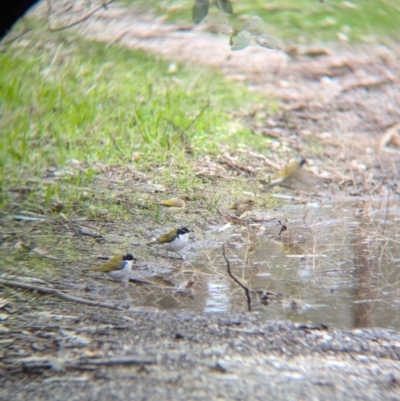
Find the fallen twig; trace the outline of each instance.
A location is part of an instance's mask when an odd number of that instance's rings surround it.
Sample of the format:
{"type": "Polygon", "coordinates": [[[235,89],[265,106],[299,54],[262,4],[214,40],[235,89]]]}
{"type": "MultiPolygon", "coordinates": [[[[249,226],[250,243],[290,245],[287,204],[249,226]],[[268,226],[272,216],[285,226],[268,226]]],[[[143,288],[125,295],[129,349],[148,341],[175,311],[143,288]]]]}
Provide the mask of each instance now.
{"type": "Polygon", "coordinates": [[[230,266],[230,263],[226,255],[225,250],[225,243],[222,247],[222,253],[226,261],[227,265],[227,271],[229,275],[238,285],[244,289],[246,295],[247,301],[248,310],[250,313],[251,309],[251,302],[250,291],[248,287],[243,284],[232,274],[230,266]]]}
{"type": "Polygon", "coordinates": [[[111,133],[109,133],[109,136],[113,144],[116,149],[121,155],[125,160],[127,157],[119,147],[111,133]]]}
{"type": "MultiPolygon", "coordinates": [[[[187,145],[187,141],[186,134],[189,129],[196,121],[205,111],[211,104],[211,101],[208,101],[208,102],[203,108],[189,124],[189,125],[180,132],[180,140],[186,145],[187,145]]],[[[176,126],[173,121],[169,120],[169,122],[174,126],[172,127],[176,128],[176,126]]],[[[170,148],[170,144],[168,144],[169,149],[170,148]]],[[[175,143],[177,142],[176,140],[175,143]]]]}
{"type": "Polygon", "coordinates": [[[12,219],[20,221],[27,221],[40,222],[44,222],[49,220],[50,219],[40,217],[36,217],[20,215],[15,215],[11,216],[12,219]]]}
{"type": "Polygon", "coordinates": [[[280,223],[281,229],[278,235],[279,236],[285,231],[287,230],[287,226],[283,223],[282,224],[281,220],[278,220],[279,225],[280,223]]]}
{"type": "Polygon", "coordinates": [[[134,365],[157,364],[157,360],[153,358],[129,357],[102,358],[92,359],[68,360],[58,359],[54,359],[46,357],[27,357],[29,358],[16,359],[12,362],[18,364],[20,363],[25,371],[40,369],[55,369],[56,366],[58,370],[73,369],[86,369],[93,370],[96,368],[92,365],[99,366],[126,365],[134,365]]]}
{"type": "Polygon", "coordinates": [[[0,285],[9,286],[27,289],[31,290],[35,290],[42,293],[53,295],[59,298],[72,302],[93,306],[95,306],[112,309],[122,309],[118,304],[113,304],[105,302],[92,301],[72,296],[59,291],[58,290],[42,286],[38,286],[31,284],[18,282],[16,281],[6,280],[0,279],[0,285]]]}
{"type": "Polygon", "coordinates": [[[219,208],[219,211],[220,213],[228,222],[240,225],[240,226],[244,226],[248,227],[250,220],[251,219],[242,219],[239,217],[234,216],[228,213],[225,209],[221,208],[219,208]]]}
{"type": "Polygon", "coordinates": [[[8,44],[18,39],[26,33],[32,30],[32,28],[24,28],[21,32],[4,40],[2,43],[3,45],[8,44]]]}
{"type": "Polygon", "coordinates": [[[73,227],[73,231],[75,231],[75,232],[86,236],[90,236],[96,238],[102,238],[102,235],[87,229],[80,227],[79,228],[73,227]]]}
{"type": "Polygon", "coordinates": [[[108,365],[133,364],[139,364],[137,365],[146,364],[155,364],[157,363],[156,359],[152,358],[129,357],[118,357],[114,358],[104,358],[84,360],[80,361],[80,363],[96,365],[108,365]]]}
{"type": "Polygon", "coordinates": [[[343,87],[342,92],[343,93],[344,93],[349,91],[360,87],[365,88],[370,88],[376,86],[388,84],[392,84],[396,81],[394,80],[396,79],[388,77],[386,78],[374,79],[355,82],[349,84],[343,87]]]}
{"type": "Polygon", "coordinates": [[[273,161],[264,156],[264,155],[249,151],[248,154],[250,156],[263,160],[265,165],[266,165],[273,168],[275,170],[280,170],[282,166],[281,166],[273,161]]]}
{"type": "Polygon", "coordinates": [[[254,176],[256,172],[255,173],[255,169],[252,168],[243,164],[238,163],[232,160],[229,160],[225,155],[225,158],[219,158],[218,161],[219,163],[227,166],[233,170],[237,171],[240,173],[244,173],[249,176],[254,176]]]}
{"type": "Polygon", "coordinates": [[[100,5],[93,10],[89,12],[81,18],[75,21],[70,24],[62,26],[58,28],[54,28],[51,26],[50,19],[50,15],[52,11],[51,2],[52,1],[48,0],[47,20],[48,24],[48,28],[51,32],[55,32],[67,29],[79,24],[83,22],[89,18],[99,10],[102,8],[104,8],[115,1],[116,0],[111,0],[100,5]]]}
{"type": "Polygon", "coordinates": [[[211,101],[208,101],[208,102],[203,108],[189,124],[181,133],[182,138],[183,137],[191,126],[195,123],[195,122],[204,112],[211,104],[211,101]]]}
{"type": "Polygon", "coordinates": [[[13,274],[3,273],[5,274],[0,274],[0,280],[8,281],[12,281],[14,279],[19,279],[27,283],[46,284],[44,283],[46,282],[41,279],[32,277],[24,276],[13,274]]]}

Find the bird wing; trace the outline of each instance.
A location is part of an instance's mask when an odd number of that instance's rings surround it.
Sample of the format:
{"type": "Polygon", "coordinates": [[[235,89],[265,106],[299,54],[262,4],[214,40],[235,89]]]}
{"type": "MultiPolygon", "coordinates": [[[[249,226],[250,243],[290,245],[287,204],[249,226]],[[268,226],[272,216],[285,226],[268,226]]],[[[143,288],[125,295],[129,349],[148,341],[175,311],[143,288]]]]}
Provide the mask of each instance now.
{"type": "Polygon", "coordinates": [[[184,202],[181,199],[177,198],[172,198],[170,199],[164,200],[159,203],[163,205],[165,206],[174,207],[180,207],[184,206],[184,202]]]}
{"type": "Polygon", "coordinates": [[[118,270],[122,270],[124,266],[125,262],[126,261],[120,260],[119,261],[113,260],[114,258],[102,265],[91,268],[91,270],[95,271],[110,272],[108,271],[118,270]]]}
{"type": "Polygon", "coordinates": [[[178,233],[177,235],[176,230],[173,230],[176,232],[171,232],[167,234],[166,234],[159,238],[158,242],[161,243],[167,243],[171,242],[178,237],[178,233]]]}
{"type": "Polygon", "coordinates": [[[283,178],[286,180],[285,181],[290,179],[294,176],[300,171],[301,167],[301,166],[297,161],[293,161],[286,166],[280,174],[278,174],[277,178],[283,178]]]}
{"type": "MultiPolygon", "coordinates": [[[[292,178],[291,176],[295,171],[296,163],[294,162],[286,166],[282,171],[278,173],[276,177],[272,180],[265,182],[266,186],[266,187],[262,190],[267,191],[278,185],[281,185],[286,182],[292,178]]],[[[260,181],[263,185],[264,183],[260,181]]]]}
{"type": "Polygon", "coordinates": [[[310,173],[305,170],[301,168],[302,166],[299,162],[295,161],[290,163],[278,174],[276,178],[269,183],[269,185],[264,190],[268,190],[272,188],[277,185],[288,188],[294,188],[299,185],[302,185],[307,187],[315,185],[315,181],[310,173]]]}
{"type": "Polygon", "coordinates": [[[316,185],[317,184],[317,180],[315,176],[308,171],[303,169],[300,169],[295,172],[292,175],[289,179],[285,181],[285,183],[281,185],[287,187],[289,188],[304,187],[312,187],[316,185]]]}
{"type": "Polygon", "coordinates": [[[173,201],[169,200],[163,200],[165,201],[161,201],[160,204],[166,206],[176,206],[176,205],[173,201]]]}
{"type": "Polygon", "coordinates": [[[273,181],[282,179],[286,177],[288,173],[288,167],[286,167],[280,172],[279,172],[273,181]]]}

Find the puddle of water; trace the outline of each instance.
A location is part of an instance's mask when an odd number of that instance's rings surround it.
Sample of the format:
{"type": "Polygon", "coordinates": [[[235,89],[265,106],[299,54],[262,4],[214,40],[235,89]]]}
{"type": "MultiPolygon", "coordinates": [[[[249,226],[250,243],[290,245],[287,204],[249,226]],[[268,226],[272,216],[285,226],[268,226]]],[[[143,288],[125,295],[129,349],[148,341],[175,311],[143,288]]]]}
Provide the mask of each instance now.
{"type": "MultiPolygon", "coordinates": [[[[249,230],[235,226],[224,233],[228,243],[226,253],[231,265],[232,273],[252,290],[265,291],[282,294],[279,298],[272,297],[268,305],[263,304],[258,294],[252,294],[252,307],[268,320],[290,320],[303,323],[324,323],[331,327],[345,328],[382,327],[400,329],[400,221],[398,215],[398,205],[381,205],[357,202],[325,205],[320,207],[298,206],[285,209],[285,214],[288,220],[287,229],[278,237],[281,228],[276,221],[251,225],[249,230]]],[[[196,258],[170,281],[181,282],[190,279],[195,281],[194,289],[168,294],[154,290],[142,300],[143,304],[168,309],[182,308],[208,313],[246,310],[247,306],[244,291],[228,276],[221,248],[199,252],[196,258]]]]}

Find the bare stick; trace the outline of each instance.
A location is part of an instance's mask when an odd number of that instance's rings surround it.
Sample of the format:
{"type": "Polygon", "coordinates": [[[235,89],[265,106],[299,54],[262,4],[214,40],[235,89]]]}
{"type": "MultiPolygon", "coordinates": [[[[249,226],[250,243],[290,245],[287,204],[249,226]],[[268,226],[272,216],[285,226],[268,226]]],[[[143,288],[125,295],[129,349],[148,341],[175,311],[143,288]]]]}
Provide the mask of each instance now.
{"type": "Polygon", "coordinates": [[[146,364],[157,364],[157,363],[156,359],[152,358],[129,357],[115,357],[117,358],[91,359],[86,360],[88,361],[82,360],[81,364],[82,363],[84,363],[96,365],[113,365],[128,364],[126,365],[135,364],[139,365],[146,364]]]}
{"type": "Polygon", "coordinates": [[[55,32],[67,29],[79,24],[85,21],[99,10],[114,2],[116,0],[110,0],[107,2],[103,3],[98,7],[86,14],[86,15],[70,24],[57,28],[52,28],[50,22],[50,15],[52,10],[51,7],[51,0],[48,0],[48,11],[47,15],[48,27],[51,32],[55,32]]]}
{"type": "Polygon", "coordinates": [[[181,135],[184,135],[188,130],[195,122],[203,113],[211,104],[210,100],[197,115],[183,131],[182,131],[181,135]]]}
{"type": "Polygon", "coordinates": [[[124,159],[127,157],[119,147],[116,142],[114,138],[110,132],[109,134],[111,141],[112,139],[113,144],[116,149],[121,155],[124,159]]]}
{"type": "MultiPolygon", "coordinates": [[[[180,135],[182,140],[186,145],[186,142],[185,137],[186,133],[189,129],[195,122],[204,112],[211,104],[211,101],[209,101],[203,108],[189,124],[185,129],[181,130],[180,135]]],[[[173,121],[169,120],[168,120],[175,128],[176,126],[173,121]]]]}
{"type": "Polygon", "coordinates": [[[226,255],[225,250],[225,243],[222,247],[222,253],[224,257],[227,264],[227,271],[229,275],[238,285],[244,289],[247,299],[247,303],[249,313],[251,310],[251,302],[250,291],[248,287],[244,285],[232,274],[230,266],[230,263],[226,255]]]}
{"type": "MultiPolygon", "coordinates": [[[[113,358],[101,358],[91,359],[67,360],[61,361],[65,368],[72,369],[80,369],[94,365],[88,370],[94,370],[96,366],[130,365],[142,365],[157,364],[157,360],[153,358],[131,357],[117,357],[113,358]]],[[[22,364],[25,370],[46,369],[51,368],[54,361],[50,358],[35,358],[27,357],[29,358],[17,359],[11,362],[18,364],[22,364]]]]}
{"type": "Polygon", "coordinates": [[[23,31],[18,34],[15,35],[7,39],[2,42],[3,45],[8,44],[18,39],[26,33],[32,30],[32,28],[25,28],[23,31]]]}
{"type": "Polygon", "coordinates": [[[121,307],[116,304],[114,304],[103,302],[97,302],[75,297],[61,292],[57,290],[48,287],[38,286],[31,284],[8,280],[0,279],[0,285],[10,286],[20,288],[39,291],[40,292],[56,296],[56,297],[72,302],[93,306],[97,306],[105,308],[114,309],[121,309],[121,307]]]}
{"type": "Polygon", "coordinates": [[[282,220],[278,220],[279,225],[280,223],[281,229],[278,235],[279,237],[282,233],[283,232],[287,230],[287,226],[280,221],[282,220]]]}

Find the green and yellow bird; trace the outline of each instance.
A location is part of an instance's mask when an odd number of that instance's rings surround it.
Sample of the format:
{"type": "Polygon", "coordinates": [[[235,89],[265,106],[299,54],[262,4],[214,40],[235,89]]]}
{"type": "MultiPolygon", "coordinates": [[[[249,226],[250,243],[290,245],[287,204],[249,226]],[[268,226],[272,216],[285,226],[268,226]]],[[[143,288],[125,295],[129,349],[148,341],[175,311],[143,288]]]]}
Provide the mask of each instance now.
{"type": "Polygon", "coordinates": [[[112,278],[116,280],[120,281],[126,284],[130,277],[133,264],[137,259],[131,254],[125,254],[123,255],[119,255],[112,258],[104,264],[99,266],[93,267],[89,270],[96,271],[106,273],[112,278]]]}
{"type": "Polygon", "coordinates": [[[161,207],[161,208],[163,212],[169,215],[173,215],[181,213],[185,211],[186,205],[185,200],[189,200],[189,196],[187,195],[183,195],[181,196],[175,197],[164,200],[156,203],[161,207]]]}
{"type": "Polygon", "coordinates": [[[257,203],[254,199],[249,198],[249,199],[240,200],[236,202],[228,208],[230,210],[234,210],[236,215],[239,216],[248,211],[252,211],[254,207],[257,203]]]}
{"type": "Polygon", "coordinates": [[[308,162],[303,158],[298,159],[290,162],[276,177],[276,178],[269,182],[263,189],[265,191],[269,190],[276,186],[281,186],[291,188],[296,183],[302,184],[308,186],[312,184],[312,181],[309,173],[305,172],[307,171],[301,168],[308,162]]]}
{"type": "Polygon", "coordinates": [[[182,226],[170,231],[159,238],[153,241],[148,243],[147,245],[158,244],[163,245],[167,252],[175,252],[183,259],[179,252],[181,250],[186,247],[188,243],[190,230],[186,227],[182,226]]]}

